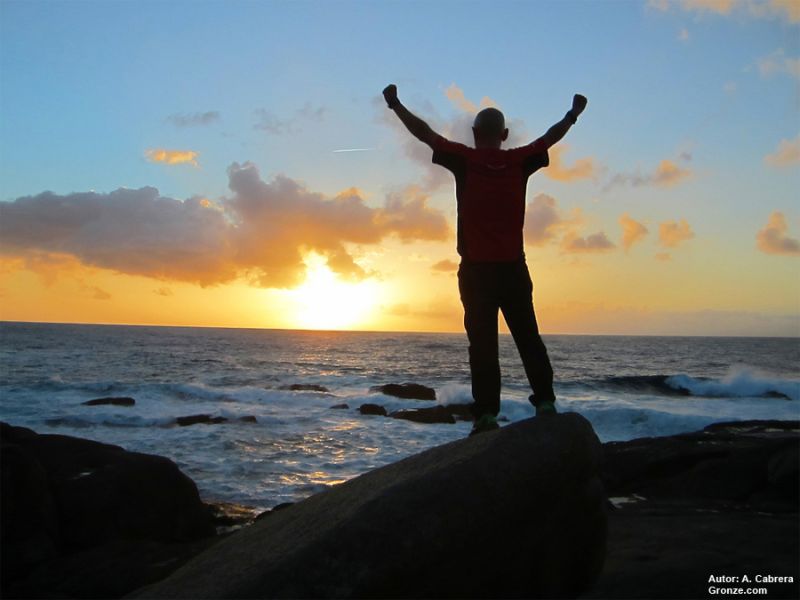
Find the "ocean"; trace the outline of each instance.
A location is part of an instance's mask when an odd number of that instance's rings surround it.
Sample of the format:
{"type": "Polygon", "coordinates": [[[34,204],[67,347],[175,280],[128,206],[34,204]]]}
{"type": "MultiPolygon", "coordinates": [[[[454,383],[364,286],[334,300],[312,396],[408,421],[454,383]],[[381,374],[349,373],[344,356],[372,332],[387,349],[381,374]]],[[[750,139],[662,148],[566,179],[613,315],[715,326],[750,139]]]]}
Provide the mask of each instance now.
{"type": "MultiPolygon", "coordinates": [[[[362,473],[430,447],[468,435],[471,423],[421,424],[398,419],[361,415],[357,409],[363,402],[384,405],[388,411],[434,405],[433,401],[401,400],[369,389],[382,384],[412,382],[436,388],[438,404],[470,402],[466,336],[462,334],[336,332],[18,323],[2,322],[0,326],[0,420],[46,433],[75,435],[171,458],[197,483],[203,500],[239,503],[263,510],[303,498],[362,473]],[[227,417],[226,423],[176,426],[175,418],[198,414],[227,417]],[[134,397],[135,406],[85,406],[82,402],[104,396],[134,397]],[[290,390],[289,386],[322,386],[328,391],[290,390]],[[330,408],[345,402],[349,409],[330,408]]],[[[579,412],[591,422],[602,442],[693,431],[720,420],[800,419],[800,338],[651,337],[550,335],[544,337],[555,371],[559,410],[579,412]]],[[[503,383],[501,418],[513,422],[533,415],[526,378],[511,337],[500,336],[503,383]]]]}

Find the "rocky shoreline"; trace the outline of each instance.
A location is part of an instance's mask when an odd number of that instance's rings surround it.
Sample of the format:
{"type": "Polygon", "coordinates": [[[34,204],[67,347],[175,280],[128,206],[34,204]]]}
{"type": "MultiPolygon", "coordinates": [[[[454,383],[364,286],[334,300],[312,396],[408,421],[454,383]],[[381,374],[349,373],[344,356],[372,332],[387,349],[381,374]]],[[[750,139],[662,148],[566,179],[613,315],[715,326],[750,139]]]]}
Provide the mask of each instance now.
{"type": "MultiPolygon", "coordinates": [[[[205,560],[219,567],[241,542],[269,555],[269,540],[287,536],[305,549],[300,558],[326,563],[337,553],[364,567],[355,575],[359,585],[334,580],[343,567],[317,572],[312,588],[292,587],[270,588],[237,566],[230,565],[217,587],[204,586],[211,598],[245,594],[332,597],[396,596],[403,597],[479,596],[483,597],[708,598],[709,577],[790,577],[793,581],[765,582],[770,598],[800,597],[799,498],[800,423],[781,421],[721,423],[690,434],[600,444],[586,422],[576,415],[557,415],[553,420],[530,419],[475,438],[453,442],[359,477],[300,503],[261,514],[242,506],[202,503],[194,483],[168,459],[69,436],[44,435],[2,423],[2,596],[11,597],[114,598],[134,593],[144,597],[199,597],[185,576],[205,560]],[[469,549],[476,544],[498,553],[517,546],[534,555],[517,564],[512,555],[482,566],[507,587],[493,587],[489,581],[459,585],[473,577],[469,549]],[[498,527],[502,534],[475,541],[475,533],[459,538],[485,506],[503,504],[502,518],[490,507],[485,527],[498,527]],[[556,509],[544,504],[522,540],[531,506],[527,496],[537,489],[562,490],[548,502],[565,505],[556,509]],[[390,525],[408,520],[414,500],[426,497],[425,527],[430,535],[390,525]],[[363,554],[364,535],[395,540],[395,546],[363,554]],[[603,491],[604,515],[592,512],[598,488],[603,491]],[[291,528],[316,521],[317,537],[302,532],[291,528]],[[438,561],[438,571],[423,567],[427,551],[438,548],[428,561],[438,561]],[[339,537],[335,553],[324,535],[328,529],[339,537]],[[364,503],[365,494],[379,494],[380,504],[364,503]],[[535,554],[543,547],[562,561],[535,554]],[[386,565],[400,563],[404,578],[386,565]],[[352,510],[359,518],[340,522],[352,510]],[[536,449],[536,457],[519,458],[536,449]],[[543,531],[541,518],[552,522],[543,531]],[[441,562],[447,553],[452,567],[441,562]],[[577,530],[572,519],[584,520],[577,530]]],[[[435,418],[464,418],[434,406],[435,418]]],[[[312,585],[309,567],[301,562],[305,582],[312,585]]]]}

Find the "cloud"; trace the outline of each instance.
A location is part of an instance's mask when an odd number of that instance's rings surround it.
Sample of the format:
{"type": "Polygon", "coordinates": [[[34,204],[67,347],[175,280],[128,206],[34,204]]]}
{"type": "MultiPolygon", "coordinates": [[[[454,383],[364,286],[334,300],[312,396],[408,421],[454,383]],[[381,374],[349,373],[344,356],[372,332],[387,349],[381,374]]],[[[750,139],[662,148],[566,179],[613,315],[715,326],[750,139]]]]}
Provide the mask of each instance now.
{"type": "Polygon", "coordinates": [[[800,241],[794,238],[788,237],[788,227],[785,216],[780,211],[776,211],[771,214],[767,223],[756,235],[757,245],[758,249],[767,254],[786,255],[800,255],[800,241]]]}
{"type": "Polygon", "coordinates": [[[795,58],[787,57],[782,49],[780,49],[765,57],[757,61],[757,66],[760,74],[765,77],[769,77],[774,75],[785,74],[800,80],[800,58],[795,58]]]}
{"type": "Polygon", "coordinates": [[[561,238],[560,244],[562,251],[570,253],[581,253],[602,252],[614,249],[615,246],[602,231],[583,237],[578,232],[584,221],[581,211],[576,209],[566,216],[558,207],[556,199],[546,194],[540,193],[534,197],[527,207],[525,228],[524,232],[526,244],[533,246],[543,246],[561,238]]]}
{"type": "Polygon", "coordinates": [[[678,37],[677,35],[679,41],[684,42],[688,41],[690,37],[689,31],[685,28],[681,28],[678,33],[678,37]]]}
{"type": "Polygon", "coordinates": [[[534,197],[532,201],[528,203],[525,220],[525,242],[533,246],[542,246],[553,240],[567,228],[577,226],[580,221],[579,215],[575,214],[571,217],[565,217],[558,208],[556,199],[546,194],[540,193],[534,197]]]}
{"type": "Polygon", "coordinates": [[[724,84],[722,89],[727,95],[731,95],[735,93],[737,91],[738,87],[736,82],[730,81],[724,84]]]}
{"type": "Polygon", "coordinates": [[[459,267],[458,263],[448,259],[444,259],[432,265],[431,269],[435,271],[448,272],[452,272],[457,271],[459,267]]]}
{"type": "Polygon", "coordinates": [[[275,135],[283,135],[298,132],[294,119],[280,119],[266,109],[260,108],[255,111],[258,121],[253,126],[254,129],[262,130],[275,135]]]}
{"type": "Polygon", "coordinates": [[[465,97],[463,90],[453,83],[444,91],[446,96],[456,108],[464,112],[474,115],[484,108],[498,106],[496,102],[490,98],[486,96],[482,98],[479,105],[477,105],[465,97]]]}
{"type": "Polygon", "coordinates": [[[629,251],[632,246],[646,237],[648,230],[643,224],[631,218],[628,213],[624,213],[619,219],[619,223],[622,228],[623,233],[622,240],[622,245],[626,252],[629,251]]]}
{"type": "Polygon", "coordinates": [[[671,254],[667,252],[662,252],[660,253],[656,253],[655,258],[660,261],[665,262],[667,262],[671,260],[671,254]]]}
{"type": "Polygon", "coordinates": [[[708,13],[726,17],[735,14],[759,18],[780,18],[792,23],[800,22],[800,3],[794,0],[657,0],[648,0],[647,7],[662,12],[667,12],[674,8],[690,13],[701,14],[708,13]]]}
{"type": "Polygon", "coordinates": [[[792,140],[781,140],[775,152],[764,157],[764,161],[767,165],[778,168],[790,167],[795,165],[800,164],[800,134],[792,140]]]}
{"type": "Polygon", "coordinates": [[[156,148],[158,149],[150,149],[146,150],[145,155],[149,161],[171,165],[183,164],[187,163],[196,167],[199,166],[197,161],[198,153],[194,151],[186,150],[171,150],[156,148]]]}
{"type": "Polygon", "coordinates": [[[592,157],[577,159],[572,167],[568,167],[564,165],[562,157],[563,153],[570,147],[566,144],[562,143],[549,148],[550,166],[541,172],[549,178],[558,181],[567,182],[596,177],[598,173],[599,169],[592,157]]]}
{"type": "Polygon", "coordinates": [[[652,176],[652,182],[656,185],[668,187],[672,186],[690,177],[692,173],[690,169],[681,167],[669,160],[662,160],[659,164],[652,176]]]}
{"type": "Polygon", "coordinates": [[[161,287],[154,290],[152,291],[157,295],[165,297],[169,297],[173,295],[173,291],[170,288],[166,287],[161,287]]]}
{"type": "Polygon", "coordinates": [[[659,240],[662,246],[670,248],[676,247],[684,241],[694,238],[695,235],[687,221],[684,218],[679,221],[668,221],[664,222],[659,225],[659,240]]]}
{"type": "Polygon", "coordinates": [[[184,114],[176,113],[168,116],[166,120],[175,126],[180,128],[198,126],[205,126],[217,121],[220,119],[220,113],[217,111],[209,111],[201,113],[196,113],[184,114]]]}
{"type": "Polygon", "coordinates": [[[580,237],[573,233],[568,233],[564,238],[562,242],[562,249],[567,252],[574,253],[593,253],[606,252],[614,249],[616,246],[609,240],[604,232],[601,231],[584,237],[580,237]]]}
{"type": "Polygon", "coordinates": [[[313,251],[323,256],[332,270],[345,277],[360,278],[368,275],[356,262],[352,246],[375,245],[392,235],[406,242],[417,240],[445,240],[451,235],[445,216],[427,205],[428,197],[415,187],[389,194],[380,208],[369,207],[359,190],[351,188],[333,197],[314,192],[285,175],[264,182],[255,164],[232,164],[228,171],[230,195],[214,203],[202,197],[182,201],[160,196],[156,188],[121,189],[105,194],[89,192],[60,195],[49,192],[0,203],[0,254],[20,257],[66,255],[86,265],[158,279],[190,282],[206,286],[243,278],[260,287],[290,287],[302,281],[305,271],[304,256],[313,251]]]}
{"type": "MultiPolygon", "coordinates": [[[[652,172],[643,174],[639,171],[632,173],[618,173],[609,181],[603,189],[607,191],[617,186],[624,185],[629,185],[635,187],[648,186],[671,187],[679,183],[688,179],[693,175],[693,171],[687,167],[682,167],[669,159],[664,159],[659,164],[652,172]]],[[[688,159],[689,155],[681,155],[684,160],[688,159]]]]}
{"type": "Polygon", "coordinates": [[[736,0],[681,0],[680,4],[684,11],[709,12],[725,15],[729,14],[736,3],[736,0]]]}
{"type": "Polygon", "coordinates": [[[784,19],[791,23],[800,23],[800,3],[796,0],[771,0],[767,2],[751,0],[748,4],[751,14],[761,17],[769,17],[776,16],[784,19]]]}
{"type": "Polygon", "coordinates": [[[258,120],[253,126],[254,129],[261,130],[274,135],[283,135],[296,133],[302,130],[302,126],[303,122],[309,122],[318,123],[323,121],[326,113],[327,109],[323,107],[314,107],[307,102],[302,108],[296,110],[291,118],[280,118],[267,109],[259,108],[254,111],[258,120]]]}

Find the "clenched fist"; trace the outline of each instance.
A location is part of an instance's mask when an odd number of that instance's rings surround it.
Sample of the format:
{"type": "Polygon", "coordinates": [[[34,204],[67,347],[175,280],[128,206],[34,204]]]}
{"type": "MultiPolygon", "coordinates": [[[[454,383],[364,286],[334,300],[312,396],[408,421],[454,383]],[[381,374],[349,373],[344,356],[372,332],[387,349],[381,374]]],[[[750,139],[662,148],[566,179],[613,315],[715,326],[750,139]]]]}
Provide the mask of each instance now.
{"type": "Polygon", "coordinates": [[[397,88],[395,84],[389,84],[383,91],[383,95],[386,101],[389,108],[393,108],[398,101],[397,92],[397,88]]]}
{"type": "Polygon", "coordinates": [[[573,100],[572,107],[571,111],[572,111],[576,118],[583,112],[588,102],[587,98],[580,94],[575,94],[573,100]]]}

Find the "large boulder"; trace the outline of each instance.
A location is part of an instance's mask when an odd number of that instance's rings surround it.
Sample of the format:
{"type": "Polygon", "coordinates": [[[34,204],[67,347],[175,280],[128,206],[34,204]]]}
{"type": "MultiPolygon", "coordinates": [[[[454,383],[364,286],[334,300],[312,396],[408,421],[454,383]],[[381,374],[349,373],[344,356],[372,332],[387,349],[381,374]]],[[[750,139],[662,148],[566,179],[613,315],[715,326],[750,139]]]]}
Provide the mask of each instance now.
{"type": "Polygon", "coordinates": [[[2,423],[0,429],[3,446],[2,528],[3,532],[3,556],[8,554],[8,543],[25,544],[25,539],[37,539],[44,535],[63,551],[70,551],[99,545],[117,539],[142,539],[166,541],[184,541],[214,534],[210,512],[200,499],[196,485],[169,458],[127,451],[120,447],[70,436],[37,434],[31,430],[2,423]]]}
{"type": "Polygon", "coordinates": [[[800,488],[800,470],[797,465],[800,454],[800,423],[793,421],[743,421],[709,425],[702,431],[655,438],[642,438],[624,442],[605,443],[604,481],[611,496],[638,495],[649,498],[698,502],[744,503],[764,511],[797,511],[800,488]]]}
{"type": "Polygon", "coordinates": [[[187,563],[164,581],[139,591],[135,596],[149,598],[305,598],[574,597],[588,589],[600,572],[604,558],[606,528],[605,497],[598,473],[601,447],[588,421],[576,414],[561,414],[518,422],[502,429],[446,444],[370,472],[282,510],[238,532],[187,563]]]}
{"type": "Polygon", "coordinates": [[[700,598],[712,596],[711,587],[765,587],[769,598],[800,598],[800,519],[798,515],[800,422],[747,421],[712,425],[699,432],[605,444],[603,474],[606,489],[615,509],[609,512],[609,539],[605,570],[595,587],[584,598],[700,598]],[[756,577],[788,577],[793,581],[758,581],[756,577]],[[710,575],[732,577],[727,583],[710,582],[710,575]]]}

